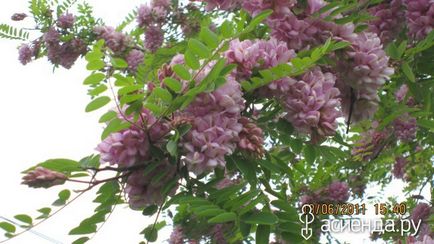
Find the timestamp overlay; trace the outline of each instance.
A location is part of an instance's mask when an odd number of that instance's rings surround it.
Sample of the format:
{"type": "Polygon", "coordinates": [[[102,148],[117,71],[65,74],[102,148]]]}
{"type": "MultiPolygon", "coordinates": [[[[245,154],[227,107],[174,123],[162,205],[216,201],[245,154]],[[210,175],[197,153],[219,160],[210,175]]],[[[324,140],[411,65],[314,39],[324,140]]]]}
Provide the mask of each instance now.
{"type": "Polygon", "coordinates": [[[382,234],[387,233],[398,233],[402,236],[407,235],[415,236],[419,231],[421,224],[420,220],[416,222],[404,217],[407,212],[407,207],[405,203],[400,203],[392,205],[383,203],[378,203],[369,205],[364,203],[344,203],[338,204],[316,203],[314,204],[304,204],[301,208],[299,219],[302,224],[301,233],[304,239],[308,240],[312,237],[312,233],[320,226],[321,232],[341,233],[345,232],[356,233],[382,234]]]}

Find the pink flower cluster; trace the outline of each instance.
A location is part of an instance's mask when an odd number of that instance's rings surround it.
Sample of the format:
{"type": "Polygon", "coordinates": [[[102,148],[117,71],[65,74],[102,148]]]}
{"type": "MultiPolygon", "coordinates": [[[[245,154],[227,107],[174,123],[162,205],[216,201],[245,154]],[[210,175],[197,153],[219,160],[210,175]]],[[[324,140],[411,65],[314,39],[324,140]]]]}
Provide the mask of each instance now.
{"type": "Polygon", "coordinates": [[[11,20],[16,21],[20,21],[24,20],[27,16],[27,14],[23,13],[16,13],[11,16],[11,20]]]}
{"type": "Polygon", "coordinates": [[[132,50],[131,50],[125,58],[128,65],[128,69],[132,72],[136,72],[139,65],[143,63],[144,61],[144,53],[138,50],[134,49],[132,50]]]}
{"type": "Polygon", "coordinates": [[[323,73],[318,67],[302,75],[301,79],[291,86],[288,92],[282,94],[283,105],[287,113],[286,117],[298,131],[312,134],[316,133],[322,136],[327,136],[334,135],[337,127],[337,123],[336,119],[341,115],[338,109],[340,105],[340,101],[338,97],[340,93],[338,89],[334,87],[336,77],[330,73],[323,73]]]}
{"type": "Polygon", "coordinates": [[[44,34],[44,39],[47,50],[47,57],[53,64],[60,65],[67,69],[71,68],[72,66],[79,57],[87,52],[87,46],[85,42],[79,38],[75,38],[69,41],[61,43],[60,38],[60,33],[56,29],[52,27],[44,34]]]}
{"type": "Polygon", "coordinates": [[[109,48],[117,55],[122,54],[128,47],[131,43],[131,41],[130,37],[120,32],[117,32],[113,27],[109,26],[99,26],[94,28],[94,32],[100,39],[104,39],[105,43],[105,45],[109,48]]]}
{"type": "Polygon", "coordinates": [[[241,117],[239,120],[243,127],[242,131],[239,133],[239,137],[238,148],[239,148],[260,158],[264,155],[264,138],[262,129],[255,124],[255,123],[251,121],[246,117],[241,117]]]}
{"type": "MultiPolygon", "coordinates": [[[[277,40],[273,38],[269,40],[257,40],[253,41],[249,40],[241,41],[237,39],[230,42],[229,50],[224,53],[229,63],[237,64],[237,69],[234,76],[240,81],[249,78],[256,69],[264,69],[273,67],[287,62],[296,56],[294,51],[287,48],[286,43],[277,40]]],[[[288,90],[290,83],[294,81],[288,77],[275,81],[274,81],[267,86],[268,89],[263,88],[261,92],[266,95],[270,95],[274,92],[283,92],[288,90]]]]}
{"type": "Polygon", "coordinates": [[[72,28],[74,24],[75,20],[75,16],[73,14],[67,13],[60,16],[59,17],[57,21],[57,25],[59,28],[66,29],[72,28]]]}
{"type": "Polygon", "coordinates": [[[305,204],[320,203],[345,203],[350,198],[349,188],[348,184],[344,182],[334,181],[329,185],[314,192],[301,196],[300,201],[301,207],[305,204]]]}
{"type": "Polygon", "coordinates": [[[22,184],[27,185],[30,187],[39,188],[41,187],[46,188],[56,185],[59,185],[64,183],[67,178],[64,174],[54,171],[42,167],[38,167],[33,170],[29,172],[22,178],[23,180],[22,184]]]}
{"type": "MultiPolygon", "coordinates": [[[[212,92],[199,94],[189,106],[182,112],[176,115],[177,117],[184,118],[191,118],[192,122],[192,129],[181,139],[181,145],[184,150],[185,156],[184,160],[189,169],[194,173],[199,174],[210,171],[216,167],[225,167],[225,156],[233,153],[239,140],[239,134],[242,130],[242,126],[239,122],[240,114],[244,107],[244,102],[240,85],[230,74],[224,84],[212,92]]],[[[196,78],[196,83],[199,84],[206,76],[212,68],[214,64],[210,63],[199,74],[193,74],[196,78]]],[[[177,55],[172,60],[171,65],[183,63],[183,55],[177,55]]],[[[186,81],[182,81],[185,88],[186,86],[186,81]]]]}
{"type": "Polygon", "coordinates": [[[405,114],[394,120],[393,124],[395,136],[400,140],[403,142],[409,142],[413,141],[416,137],[417,127],[417,123],[416,118],[412,117],[407,114],[405,114]]]}
{"type": "Polygon", "coordinates": [[[164,38],[164,34],[161,26],[165,23],[171,3],[171,0],[153,0],[150,5],[141,5],[138,10],[138,14],[137,21],[140,28],[145,28],[145,47],[151,52],[155,52],[163,44],[164,38]]]}
{"type": "Polygon", "coordinates": [[[405,168],[408,163],[407,159],[403,157],[397,157],[395,160],[395,164],[394,164],[392,172],[395,178],[399,179],[403,179],[404,176],[406,171],[405,168]]]}
{"type": "Polygon", "coordinates": [[[401,0],[393,0],[381,3],[368,9],[368,12],[376,19],[369,21],[369,26],[368,30],[377,34],[383,43],[387,43],[393,40],[399,33],[402,28],[405,21],[404,10],[402,6],[401,0]]]}
{"type": "Polygon", "coordinates": [[[431,215],[432,209],[430,205],[426,203],[419,203],[413,210],[410,216],[410,219],[413,220],[414,223],[418,223],[420,221],[426,221],[429,217],[431,215]]]}
{"type": "Polygon", "coordinates": [[[347,60],[340,62],[341,71],[338,74],[339,79],[338,86],[341,91],[343,104],[343,111],[348,119],[352,106],[352,111],[351,122],[357,122],[366,119],[371,118],[376,111],[378,106],[379,98],[377,92],[394,72],[393,68],[388,66],[388,58],[382,48],[381,41],[375,33],[365,33],[363,32],[358,34],[357,38],[353,42],[350,50],[346,52],[347,60]]]}
{"type": "Polygon", "coordinates": [[[406,13],[407,22],[409,31],[409,36],[417,40],[420,40],[426,37],[434,28],[434,0],[403,0],[403,1],[407,8],[406,13]]]}
{"type": "Polygon", "coordinates": [[[213,243],[220,244],[227,244],[228,242],[225,237],[224,232],[224,228],[223,224],[218,224],[214,226],[212,230],[213,243]]]}
{"type": "Polygon", "coordinates": [[[172,231],[171,236],[170,234],[170,239],[168,240],[169,244],[184,244],[184,234],[181,226],[175,226],[172,231]]]}
{"type": "MultiPolygon", "coordinates": [[[[132,209],[139,209],[150,205],[157,204],[162,204],[165,196],[162,193],[164,188],[176,175],[176,165],[170,163],[166,160],[160,162],[158,166],[150,172],[147,172],[143,170],[134,170],[130,176],[128,176],[127,183],[125,190],[128,196],[129,204],[132,209]]],[[[176,187],[169,192],[170,195],[176,193],[176,187]]]]}
{"type": "Polygon", "coordinates": [[[34,51],[32,47],[30,45],[26,44],[22,44],[19,49],[19,56],[18,58],[20,62],[24,65],[32,61],[32,57],[34,56],[34,51]]]}
{"type": "MultiPolygon", "coordinates": [[[[157,122],[156,118],[147,110],[143,109],[139,120],[135,124],[130,126],[130,128],[117,132],[112,133],[97,146],[96,150],[100,152],[100,157],[101,163],[109,163],[113,165],[117,165],[123,167],[130,167],[138,163],[143,163],[147,160],[149,160],[151,156],[149,152],[150,148],[150,143],[159,141],[169,130],[169,126],[164,123],[159,122],[158,124],[153,124],[157,122]],[[145,129],[141,127],[145,125],[145,129]]],[[[123,115],[118,115],[119,119],[124,119],[123,115]]],[[[134,121],[131,117],[127,120],[134,121]]]]}

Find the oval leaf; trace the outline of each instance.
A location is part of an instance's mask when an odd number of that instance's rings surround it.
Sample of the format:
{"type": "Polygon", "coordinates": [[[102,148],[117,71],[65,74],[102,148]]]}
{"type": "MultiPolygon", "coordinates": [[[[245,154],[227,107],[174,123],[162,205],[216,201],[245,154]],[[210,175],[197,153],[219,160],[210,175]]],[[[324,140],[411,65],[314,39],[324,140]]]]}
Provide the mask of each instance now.
{"type": "Polygon", "coordinates": [[[110,98],[106,96],[102,96],[95,99],[88,104],[85,109],[86,112],[90,112],[98,109],[104,106],[109,103],[111,99],[110,98]]]}

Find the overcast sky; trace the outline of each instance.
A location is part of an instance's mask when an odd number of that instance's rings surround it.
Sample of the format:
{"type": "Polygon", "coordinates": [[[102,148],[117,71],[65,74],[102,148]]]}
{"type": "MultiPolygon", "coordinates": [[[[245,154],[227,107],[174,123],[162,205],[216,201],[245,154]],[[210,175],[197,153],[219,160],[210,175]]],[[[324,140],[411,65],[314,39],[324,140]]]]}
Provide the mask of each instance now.
{"type": "MultiPolygon", "coordinates": [[[[71,70],[58,69],[54,74],[51,65],[44,59],[22,66],[17,59],[17,42],[0,40],[0,65],[1,75],[0,102],[1,114],[0,125],[1,131],[0,150],[2,169],[0,173],[0,215],[12,219],[14,215],[24,213],[37,217],[36,209],[49,206],[57,198],[57,192],[65,188],[65,186],[59,186],[49,190],[31,189],[20,184],[21,178],[20,172],[29,167],[51,158],[68,158],[77,160],[92,153],[99,141],[102,125],[97,123],[100,113],[85,113],[84,108],[90,99],[86,94],[86,89],[82,84],[83,79],[88,75],[83,62],[79,61],[71,70]]],[[[137,243],[143,239],[138,233],[153,220],[123,206],[118,207],[110,219],[90,243],[137,243]]],[[[78,225],[81,220],[91,215],[94,207],[91,203],[95,192],[89,192],[57,215],[34,229],[34,230],[62,243],[69,243],[77,238],[68,235],[69,230],[78,225]]],[[[103,18],[108,25],[117,25],[135,7],[144,2],[136,0],[115,1],[87,0],[95,9],[95,16],[103,18]]],[[[10,16],[16,12],[27,12],[27,0],[15,0],[4,3],[0,9],[0,23],[11,23],[10,16]]],[[[39,244],[53,243],[27,232],[8,243],[26,243],[39,244]]],[[[355,244],[369,243],[366,233],[365,235],[340,235],[341,240],[345,240],[355,244]]],[[[389,194],[400,192],[402,185],[397,181],[389,194]]],[[[161,235],[159,243],[168,238],[171,229],[166,229],[161,235]]],[[[73,185],[72,189],[81,189],[77,186],[73,185]]]]}

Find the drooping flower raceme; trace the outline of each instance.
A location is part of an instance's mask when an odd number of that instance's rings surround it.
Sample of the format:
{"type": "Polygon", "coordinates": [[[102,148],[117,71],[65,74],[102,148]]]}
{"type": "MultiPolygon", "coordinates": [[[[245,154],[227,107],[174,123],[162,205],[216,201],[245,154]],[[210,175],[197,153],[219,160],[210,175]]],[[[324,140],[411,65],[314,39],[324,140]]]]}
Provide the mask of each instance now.
{"type": "Polygon", "coordinates": [[[403,0],[403,1],[407,8],[406,13],[407,23],[409,31],[409,36],[416,40],[420,40],[426,37],[434,28],[434,0],[403,0]]]}
{"type": "Polygon", "coordinates": [[[393,40],[399,33],[402,28],[405,21],[404,11],[401,0],[391,0],[393,1],[384,2],[372,7],[368,9],[368,12],[376,18],[370,21],[368,30],[377,34],[383,43],[387,43],[393,40]]]}
{"type": "Polygon", "coordinates": [[[145,32],[145,46],[149,51],[154,52],[163,44],[164,38],[164,34],[162,29],[158,26],[152,25],[147,28],[145,32]]]}
{"type": "MultiPolygon", "coordinates": [[[[233,153],[236,147],[242,127],[239,121],[241,111],[244,109],[244,99],[243,99],[240,85],[232,75],[226,76],[226,82],[211,93],[202,93],[196,96],[195,100],[181,113],[177,114],[178,117],[187,118],[192,118],[192,129],[182,138],[181,143],[184,150],[185,156],[184,160],[189,169],[195,173],[200,174],[218,167],[224,167],[226,162],[224,157],[233,153]]],[[[199,73],[195,75],[197,85],[203,80],[213,67],[214,63],[210,63],[199,73]]],[[[172,64],[184,62],[182,56],[178,55],[173,58],[172,64]]],[[[186,81],[181,82],[186,83],[186,81]]]]}
{"type": "Polygon", "coordinates": [[[239,138],[238,147],[241,149],[258,157],[261,157],[264,153],[264,138],[262,129],[255,124],[255,123],[251,121],[246,117],[241,117],[239,121],[242,124],[243,128],[242,130],[239,134],[239,138]]]}
{"type": "Polygon", "coordinates": [[[30,62],[31,62],[33,55],[34,52],[32,48],[27,44],[23,44],[19,49],[19,58],[18,58],[20,62],[24,65],[25,65],[30,62]]]}
{"type": "Polygon", "coordinates": [[[378,91],[394,72],[393,68],[388,66],[388,58],[382,48],[381,41],[375,33],[365,33],[361,32],[357,37],[352,44],[350,50],[346,52],[347,60],[340,62],[340,70],[338,73],[338,86],[341,91],[342,97],[343,111],[348,119],[351,110],[351,121],[355,123],[364,119],[371,118],[377,109],[379,100],[378,91]]]}
{"type": "MultiPolygon", "coordinates": [[[[157,122],[156,118],[147,110],[143,109],[139,120],[128,128],[111,134],[97,146],[96,150],[100,152],[100,157],[101,163],[108,163],[122,167],[130,167],[138,163],[145,163],[145,161],[149,160],[151,156],[149,152],[150,143],[156,142],[164,136],[169,130],[168,126],[161,122],[157,122]]],[[[124,119],[124,116],[118,115],[119,119],[124,119]]],[[[128,121],[134,121],[133,118],[129,117],[128,121]]]]}
{"type": "Polygon", "coordinates": [[[149,172],[148,173],[145,167],[145,170],[134,170],[131,175],[127,179],[127,184],[125,190],[127,194],[129,204],[132,209],[139,209],[151,205],[156,204],[160,204],[164,201],[165,195],[163,194],[174,194],[176,190],[176,186],[168,191],[170,192],[164,192],[165,188],[169,183],[176,175],[176,165],[170,163],[166,160],[162,160],[164,161],[158,162],[158,166],[149,172]]]}
{"type": "Polygon", "coordinates": [[[75,20],[75,16],[73,14],[67,13],[60,16],[59,17],[57,21],[57,26],[63,29],[65,29],[72,28],[74,24],[75,20]]]}
{"type": "Polygon", "coordinates": [[[170,243],[168,244],[184,244],[184,234],[181,226],[175,226],[173,229],[168,242],[170,243]]]}
{"type": "Polygon", "coordinates": [[[403,179],[404,176],[406,171],[405,168],[408,163],[407,159],[403,157],[397,157],[393,166],[393,168],[392,172],[395,178],[399,179],[403,179]]]}
{"type": "Polygon", "coordinates": [[[29,187],[40,188],[40,187],[47,188],[55,185],[59,185],[64,183],[67,178],[64,174],[41,167],[37,167],[29,172],[22,178],[23,180],[22,184],[28,185],[29,187]]]}
{"type": "Polygon", "coordinates": [[[120,54],[126,50],[129,45],[130,45],[131,41],[130,37],[120,32],[115,31],[114,27],[108,26],[99,26],[94,28],[94,32],[96,33],[99,38],[104,39],[105,43],[105,45],[109,48],[116,54],[120,54]]]}
{"type": "Polygon", "coordinates": [[[426,203],[419,203],[413,210],[410,216],[410,218],[413,222],[417,224],[420,221],[426,221],[430,215],[432,211],[432,209],[430,205],[426,203]]]}
{"type": "Polygon", "coordinates": [[[131,50],[125,58],[128,65],[128,69],[133,72],[134,72],[137,70],[138,66],[144,62],[144,53],[141,51],[134,49],[132,50],[131,50]]]}
{"type": "Polygon", "coordinates": [[[409,142],[413,141],[416,137],[417,127],[417,122],[416,118],[413,117],[408,114],[405,114],[395,119],[393,123],[394,131],[396,137],[403,142],[409,142]]]}
{"type": "Polygon", "coordinates": [[[349,191],[349,187],[347,183],[338,181],[333,181],[331,184],[323,188],[321,188],[314,192],[311,192],[300,197],[300,202],[301,206],[306,204],[319,203],[344,203],[349,200],[350,195],[349,191]]]}
{"type": "Polygon", "coordinates": [[[340,105],[339,94],[339,90],[334,87],[336,77],[330,73],[324,73],[318,68],[316,68],[303,75],[299,81],[292,85],[287,93],[282,93],[282,103],[287,113],[286,117],[296,129],[302,132],[309,133],[315,132],[322,136],[334,135],[337,125],[336,119],[341,115],[338,109],[340,105]]]}

